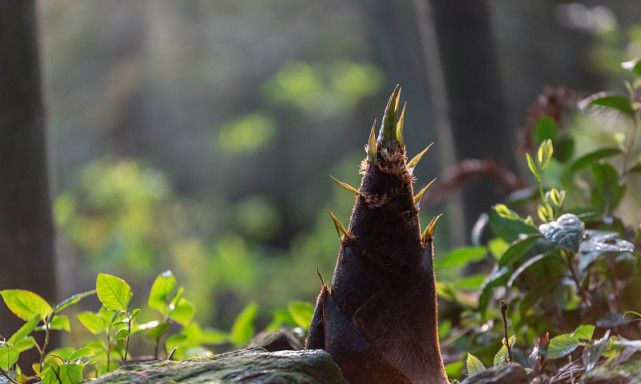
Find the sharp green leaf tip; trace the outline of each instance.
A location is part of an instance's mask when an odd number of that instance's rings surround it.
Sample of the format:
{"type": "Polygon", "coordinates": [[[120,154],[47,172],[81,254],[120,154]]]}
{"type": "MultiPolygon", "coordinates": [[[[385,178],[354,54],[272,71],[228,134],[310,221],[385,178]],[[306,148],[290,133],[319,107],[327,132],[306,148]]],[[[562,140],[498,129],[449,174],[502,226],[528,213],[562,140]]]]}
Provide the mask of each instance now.
{"type": "Polygon", "coordinates": [[[396,126],[398,111],[398,106],[400,99],[401,88],[398,84],[395,88],[388,101],[382,121],[381,128],[378,140],[382,145],[388,144],[396,140],[396,126]]]}
{"type": "Polygon", "coordinates": [[[356,195],[360,195],[360,194],[359,190],[352,186],[337,179],[330,175],[330,178],[339,186],[346,190],[356,194],[356,195]]]}
{"type": "Polygon", "coordinates": [[[373,163],[376,163],[377,157],[377,147],[375,129],[376,123],[376,119],[375,119],[373,124],[371,130],[367,147],[367,153],[369,161],[373,163]]]}
{"type": "Polygon", "coordinates": [[[334,214],[334,213],[330,211],[329,213],[332,220],[335,226],[338,235],[341,240],[343,236],[348,236],[348,234],[347,230],[343,224],[341,222],[334,214]]]}
{"type": "Polygon", "coordinates": [[[422,158],[428,151],[434,143],[430,143],[425,149],[413,157],[407,164],[407,168],[408,168],[412,169],[416,167],[422,158]]]}
{"type": "Polygon", "coordinates": [[[432,219],[426,228],[424,232],[422,237],[424,242],[425,241],[429,241],[428,240],[433,238],[433,235],[438,222],[443,215],[442,213],[432,219]]]}
{"type": "Polygon", "coordinates": [[[396,125],[396,139],[401,146],[403,146],[404,145],[403,140],[403,131],[407,102],[405,102],[400,116],[396,125]]]}
{"type": "Polygon", "coordinates": [[[414,197],[414,204],[419,204],[424,195],[426,193],[436,180],[436,178],[435,178],[431,181],[418,192],[414,197]]]}

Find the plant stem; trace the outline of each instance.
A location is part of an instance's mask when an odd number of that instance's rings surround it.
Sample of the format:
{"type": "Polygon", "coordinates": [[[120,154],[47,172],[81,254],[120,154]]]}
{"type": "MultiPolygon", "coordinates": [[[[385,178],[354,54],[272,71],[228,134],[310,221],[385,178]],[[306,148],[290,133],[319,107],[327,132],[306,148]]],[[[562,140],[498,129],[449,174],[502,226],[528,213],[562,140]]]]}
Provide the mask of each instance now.
{"type": "Polygon", "coordinates": [[[38,348],[38,350],[40,355],[39,362],[40,371],[42,371],[44,359],[46,354],[46,351],[48,347],[50,337],[50,333],[49,324],[52,317],[52,315],[51,315],[44,319],[44,323],[45,337],[41,348],[38,348]]]}
{"type": "Polygon", "coordinates": [[[131,335],[131,318],[129,314],[127,314],[127,319],[128,333],[125,342],[125,350],[123,359],[123,363],[124,365],[127,361],[128,352],[130,335],[131,335]]]}
{"type": "Polygon", "coordinates": [[[578,276],[573,264],[574,255],[573,253],[562,250],[562,254],[564,255],[573,280],[577,288],[577,292],[582,299],[586,305],[591,306],[591,302],[588,294],[583,287],[578,276]]]}
{"type": "Polygon", "coordinates": [[[513,360],[513,358],[509,339],[508,331],[507,314],[508,305],[503,301],[501,301],[501,311],[504,327],[504,335],[505,343],[508,353],[508,361],[510,364],[513,360]]]}

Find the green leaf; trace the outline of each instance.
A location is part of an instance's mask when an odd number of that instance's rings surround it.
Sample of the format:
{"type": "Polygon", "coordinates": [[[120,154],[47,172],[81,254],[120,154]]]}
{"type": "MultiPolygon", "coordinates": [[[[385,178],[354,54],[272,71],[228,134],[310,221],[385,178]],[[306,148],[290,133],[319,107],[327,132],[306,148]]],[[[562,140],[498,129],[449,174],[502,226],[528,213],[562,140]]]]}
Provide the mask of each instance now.
{"type": "Polygon", "coordinates": [[[499,266],[501,267],[514,264],[516,262],[526,255],[534,246],[540,238],[540,235],[531,235],[515,241],[514,241],[501,257],[498,262],[499,266]]]}
{"type": "Polygon", "coordinates": [[[539,234],[538,228],[522,219],[518,218],[514,219],[501,216],[494,211],[491,211],[489,215],[489,225],[495,235],[507,242],[512,242],[518,239],[522,235],[532,235],[539,234]]]}
{"type": "Polygon", "coordinates": [[[493,238],[487,242],[487,246],[494,259],[498,260],[503,253],[509,248],[509,243],[504,240],[501,238],[493,238]]]}
{"type": "MultiPolygon", "coordinates": [[[[502,345],[500,349],[495,356],[493,362],[494,366],[500,365],[504,364],[508,362],[508,350],[505,344],[505,339],[502,339],[502,345]]],[[[515,336],[511,336],[508,341],[511,349],[514,345],[516,340],[515,336]]]]}
{"type": "Polygon", "coordinates": [[[445,268],[456,268],[465,266],[470,263],[482,260],[486,255],[488,251],[486,247],[482,246],[477,246],[475,247],[460,247],[455,249],[442,257],[437,257],[434,263],[434,269],[439,270],[445,268]]]}
{"type": "Polygon", "coordinates": [[[536,163],[529,153],[526,153],[526,158],[528,167],[531,172],[535,177],[536,179],[540,179],[541,178],[541,174],[539,169],[536,163]]]}
{"type": "Polygon", "coordinates": [[[591,340],[595,329],[594,325],[581,325],[571,334],[562,334],[551,339],[548,346],[546,356],[549,359],[557,359],[566,356],[574,351],[574,350],[587,341],[591,340]]]}
{"type": "Polygon", "coordinates": [[[554,157],[557,161],[561,162],[565,162],[569,161],[572,157],[574,152],[575,142],[573,138],[568,135],[561,135],[557,141],[554,144],[555,151],[554,152],[554,157]]]}
{"type": "Polygon", "coordinates": [[[449,363],[445,365],[445,371],[448,378],[453,379],[457,379],[461,377],[462,375],[462,371],[464,367],[464,363],[461,361],[457,361],[455,362],[449,363]]]}
{"type": "Polygon", "coordinates": [[[41,384],[80,384],[83,380],[83,366],[78,364],[63,364],[56,366],[56,365],[48,367],[45,371],[42,372],[43,379],[41,384]]]}
{"type": "Polygon", "coordinates": [[[89,347],[88,346],[84,346],[82,347],[74,350],[67,359],[69,361],[79,360],[80,359],[91,356],[93,354],[93,350],[89,347]]]}
{"type": "Polygon", "coordinates": [[[153,340],[159,340],[169,330],[170,324],[167,322],[152,321],[147,323],[142,324],[138,327],[138,331],[142,331],[145,336],[150,338],[153,340]]]}
{"type": "Polygon", "coordinates": [[[53,309],[54,314],[59,312],[71,306],[76,304],[83,299],[87,297],[96,293],[96,290],[90,290],[88,291],[82,292],[69,297],[56,305],[53,309]]]}
{"type": "Polygon", "coordinates": [[[102,273],[98,275],[96,282],[96,289],[98,298],[105,308],[117,311],[127,312],[127,307],[132,296],[133,295],[130,287],[124,280],[114,276],[102,273]]]}
{"type": "Polygon", "coordinates": [[[243,309],[234,322],[230,334],[230,342],[237,346],[245,345],[253,336],[255,331],[253,323],[257,315],[258,306],[254,303],[251,303],[243,309]]]}
{"type": "Polygon", "coordinates": [[[619,204],[625,195],[626,185],[620,182],[618,171],[610,163],[598,163],[593,166],[593,172],[595,183],[592,193],[591,199],[592,207],[599,212],[606,213],[612,212],[619,204]]]}
{"type": "Polygon", "coordinates": [[[31,349],[36,346],[36,342],[34,338],[30,336],[28,336],[18,341],[13,344],[13,348],[19,352],[17,353],[21,353],[23,352],[31,349]]]}
{"type": "Polygon", "coordinates": [[[10,289],[0,291],[0,294],[9,310],[24,321],[28,321],[37,316],[44,320],[52,311],[51,306],[40,296],[30,291],[18,289],[10,289]]]}
{"type": "Polygon", "coordinates": [[[93,334],[95,335],[103,332],[107,329],[108,325],[104,318],[98,314],[92,312],[87,311],[80,313],[76,316],[82,324],[93,334]]]}
{"type": "Polygon", "coordinates": [[[627,169],[626,173],[641,173],[641,160],[638,160],[638,161],[627,169]]]}
{"type": "Polygon", "coordinates": [[[540,170],[544,170],[547,166],[553,154],[553,147],[551,139],[545,139],[540,145],[537,152],[537,160],[540,170]]]}
{"type": "Polygon", "coordinates": [[[18,360],[19,354],[17,350],[5,344],[0,347],[0,368],[6,371],[10,370],[14,366],[18,360]]]}
{"type": "Polygon", "coordinates": [[[8,340],[8,344],[13,345],[26,337],[31,334],[41,320],[39,316],[35,316],[19,328],[8,340]]]}
{"type": "Polygon", "coordinates": [[[615,110],[629,117],[634,117],[634,111],[629,98],[624,95],[616,94],[605,92],[599,92],[588,97],[580,101],[578,105],[580,109],[585,109],[589,107],[597,107],[615,110]]]}
{"type": "Polygon", "coordinates": [[[149,307],[158,311],[164,315],[168,313],[169,309],[169,305],[175,294],[176,286],[176,280],[171,271],[168,270],[157,276],[150,291],[148,299],[148,305],[149,307]]]}
{"type": "Polygon", "coordinates": [[[188,325],[192,319],[195,313],[195,307],[193,303],[186,299],[180,298],[176,304],[170,312],[169,316],[171,319],[184,326],[188,325]]]}
{"type": "Polygon", "coordinates": [[[311,323],[312,318],[314,311],[313,305],[307,302],[299,301],[293,301],[288,304],[288,310],[291,316],[298,326],[304,329],[308,329],[311,323]]]}
{"type": "Polygon", "coordinates": [[[534,127],[534,136],[537,143],[540,143],[547,139],[555,140],[557,136],[557,125],[555,120],[549,116],[545,115],[542,115],[537,122],[534,127]]]}
{"type": "Polygon", "coordinates": [[[632,60],[621,63],[621,67],[624,69],[629,71],[639,76],[641,76],[641,60],[639,59],[636,59],[632,60]]]}
{"type": "Polygon", "coordinates": [[[472,354],[468,353],[466,360],[466,367],[468,375],[469,376],[473,376],[485,370],[486,369],[482,362],[476,357],[472,354]]]}
{"type": "Polygon", "coordinates": [[[609,148],[604,148],[593,151],[583,155],[572,162],[569,168],[570,172],[574,173],[579,170],[590,166],[600,160],[611,157],[617,155],[622,154],[622,150],[620,148],[613,147],[609,148]]]}
{"type": "Polygon", "coordinates": [[[479,310],[484,318],[486,310],[491,298],[492,298],[493,288],[505,284],[508,280],[511,273],[511,269],[508,266],[500,268],[496,264],[492,273],[485,281],[481,287],[481,293],[479,297],[479,310]]]}
{"type": "Polygon", "coordinates": [[[486,278],[485,274],[475,274],[477,275],[472,275],[457,279],[452,282],[452,285],[458,290],[478,290],[483,284],[486,278]]]}
{"type": "Polygon", "coordinates": [[[57,315],[52,318],[52,319],[49,325],[49,329],[54,330],[64,330],[68,332],[70,331],[70,323],[68,317],[64,315],[57,315]]]}
{"type": "Polygon", "coordinates": [[[537,263],[546,257],[551,256],[551,254],[539,254],[529,259],[518,267],[512,274],[509,279],[507,283],[507,288],[511,288],[518,277],[526,270],[531,266],[537,263]]]}

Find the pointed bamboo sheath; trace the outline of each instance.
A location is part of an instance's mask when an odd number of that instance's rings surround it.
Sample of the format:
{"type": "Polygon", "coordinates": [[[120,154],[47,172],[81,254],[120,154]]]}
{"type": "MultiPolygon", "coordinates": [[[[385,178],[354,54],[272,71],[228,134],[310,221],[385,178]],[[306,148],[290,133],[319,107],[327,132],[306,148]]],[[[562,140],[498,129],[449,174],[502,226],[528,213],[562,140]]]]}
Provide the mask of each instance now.
{"type": "Polygon", "coordinates": [[[447,384],[438,341],[437,306],[433,264],[432,237],[421,239],[418,211],[414,203],[413,178],[406,165],[406,153],[396,133],[390,135],[390,126],[395,129],[400,116],[397,109],[399,93],[396,89],[388,104],[377,142],[376,159],[369,155],[364,164],[364,174],[354,206],[348,231],[350,236],[343,236],[331,288],[324,284],[319,295],[306,344],[307,348],[321,348],[327,350],[341,368],[346,379],[352,384],[371,383],[401,383],[447,384]]]}

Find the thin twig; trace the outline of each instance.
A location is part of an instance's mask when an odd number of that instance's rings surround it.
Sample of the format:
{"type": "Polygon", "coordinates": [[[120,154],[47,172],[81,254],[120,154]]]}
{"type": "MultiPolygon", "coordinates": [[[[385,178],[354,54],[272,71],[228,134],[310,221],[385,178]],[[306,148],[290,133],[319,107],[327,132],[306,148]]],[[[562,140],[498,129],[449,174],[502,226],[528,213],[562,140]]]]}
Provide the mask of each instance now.
{"type": "Polygon", "coordinates": [[[12,383],[16,384],[20,384],[8,374],[8,372],[1,368],[0,369],[0,374],[3,376],[12,383]]]}
{"type": "Polygon", "coordinates": [[[504,333],[505,343],[508,353],[508,361],[510,364],[513,360],[513,359],[508,333],[507,311],[508,307],[507,304],[503,301],[501,301],[501,311],[504,327],[504,333]]]}

